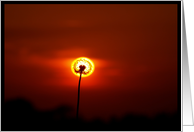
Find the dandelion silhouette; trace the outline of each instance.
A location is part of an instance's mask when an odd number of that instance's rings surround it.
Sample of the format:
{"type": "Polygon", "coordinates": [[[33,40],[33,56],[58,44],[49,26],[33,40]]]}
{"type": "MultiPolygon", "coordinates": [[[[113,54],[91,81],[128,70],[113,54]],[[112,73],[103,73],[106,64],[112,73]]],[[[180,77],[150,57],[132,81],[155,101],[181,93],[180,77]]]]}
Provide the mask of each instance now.
{"type": "Polygon", "coordinates": [[[86,67],[85,65],[81,65],[79,66],[80,70],[78,70],[82,73],[84,71],[86,67]]]}
{"type": "Polygon", "coordinates": [[[94,66],[93,62],[89,59],[84,57],[80,57],[73,61],[72,66],[71,64],[71,69],[74,74],[78,76],[79,76],[78,91],[78,97],[77,104],[76,119],[78,120],[79,107],[80,91],[80,85],[82,74],[84,78],[85,77],[86,77],[92,74],[94,70],[94,66]]]}
{"type": "Polygon", "coordinates": [[[80,76],[80,67],[78,66],[85,66],[85,68],[82,72],[82,77],[86,77],[92,74],[94,70],[94,66],[93,62],[89,59],[85,57],[79,57],[81,58],[76,58],[78,59],[74,60],[71,66],[71,69],[74,74],[78,76],[80,76]]]}

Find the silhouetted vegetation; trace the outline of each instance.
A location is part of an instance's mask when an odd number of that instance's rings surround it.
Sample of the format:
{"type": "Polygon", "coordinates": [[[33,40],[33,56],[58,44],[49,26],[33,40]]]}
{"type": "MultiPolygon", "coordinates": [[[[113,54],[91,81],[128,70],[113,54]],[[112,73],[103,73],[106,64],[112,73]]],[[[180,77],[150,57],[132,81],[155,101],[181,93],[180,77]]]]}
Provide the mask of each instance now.
{"type": "Polygon", "coordinates": [[[129,114],[125,116],[119,120],[115,118],[111,118],[110,122],[106,123],[99,119],[94,120],[89,122],[82,119],[77,120],[74,118],[70,118],[67,116],[69,111],[73,109],[68,106],[63,106],[54,110],[45,112],[36,111],[29,102],[21,99],[10,101],[2,105],[1,130],[8,131],[15,131],[13,130],[22,131],[49,131],[76,131],[80,130],[87,131],[95,131],[93,130],[101,131],[99,130],[107,131],[105,130],[112,131],[123,131],[121,130],[128,131],[181,131],[181,115],[177,113],[173,114],[174,115],[161,114],[152,119],[144,116],[129,114]]]}

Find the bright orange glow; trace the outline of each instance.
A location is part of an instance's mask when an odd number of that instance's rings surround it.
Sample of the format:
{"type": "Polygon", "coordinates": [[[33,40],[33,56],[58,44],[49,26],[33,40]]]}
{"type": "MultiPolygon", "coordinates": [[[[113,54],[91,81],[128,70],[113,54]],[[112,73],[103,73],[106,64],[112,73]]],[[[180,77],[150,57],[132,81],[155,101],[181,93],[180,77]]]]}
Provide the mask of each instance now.
{"type": "Polygon", "coordinates": [[[76,59],[72,62],[71,67],[71,69],[73,73],[77,76],[80,76],[79,70],[80,70],[79,66],[82,65],[84,65],[86,67],[82,73],[82,77],[86,77],[91,75],[93,73],[94,69],[94,64],[89,58],[83,57],[81,57],[76,59]]]}

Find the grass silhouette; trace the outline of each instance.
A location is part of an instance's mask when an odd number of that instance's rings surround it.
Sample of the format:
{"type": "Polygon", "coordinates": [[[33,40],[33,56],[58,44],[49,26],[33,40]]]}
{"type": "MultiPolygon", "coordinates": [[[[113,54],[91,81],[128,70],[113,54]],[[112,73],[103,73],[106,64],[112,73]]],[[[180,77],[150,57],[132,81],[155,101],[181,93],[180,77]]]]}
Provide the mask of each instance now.
{"type": "Polygon", "coordinates": [[[87,131],[143,131],[181,131],[181,115],[177,113],[170,115],[162,113],[151,119],[145,116],[130,114],[130,113],[124,116],[119,120],[114,117],[107,123],[103,122],[101,119],[97,119],[90,121],[86,121],[79,117],[79,124],[75,118],[69,118],[67,113],[73,110],[73,108],[66,106],[62,106],[54,110],[50,111],[41,112],[34,109],[32,105],[27,101],[23,99],[16,99],[2,104],[1,130],[6,131],[63,131],[80,131],[78,130],[87,131]]]}

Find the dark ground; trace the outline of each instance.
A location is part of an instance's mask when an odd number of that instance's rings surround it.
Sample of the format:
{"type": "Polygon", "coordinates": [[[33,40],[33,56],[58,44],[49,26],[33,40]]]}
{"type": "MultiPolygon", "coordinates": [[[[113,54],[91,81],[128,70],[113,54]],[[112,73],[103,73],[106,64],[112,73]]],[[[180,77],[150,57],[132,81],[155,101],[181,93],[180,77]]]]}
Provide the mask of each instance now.
{"type": "Polygon", "coordinates": [[[62,106],[52,111],[42,112],[35,110],[30,103],[25,100],[21,99],[16,99],[18,100],[13,100],[2,104],[2,108],[1,115],[2,115],[1,122],[1,130],[4,131],[41,131],[77,131],[81,130],[86,131],[100,131],[100,130],[104,131],[108,130],[109,131],[181,131],[181,115],[177,113],[171,115],[162,113],[151,119],[145,116],[141,116],[132,114],[126,114],[123,118],[119,120],[113,117],[109,123],[104,123],[102,120],[98,119],[88,122],[81,119],[77,122],[75,118],[68,118],[67,113],[73,109],[68,106],[62,106]]]}

